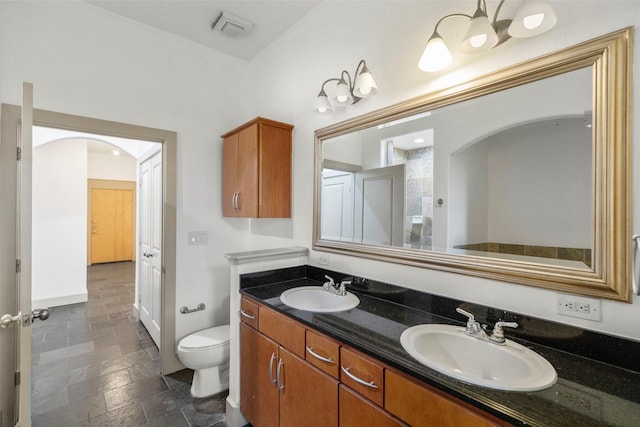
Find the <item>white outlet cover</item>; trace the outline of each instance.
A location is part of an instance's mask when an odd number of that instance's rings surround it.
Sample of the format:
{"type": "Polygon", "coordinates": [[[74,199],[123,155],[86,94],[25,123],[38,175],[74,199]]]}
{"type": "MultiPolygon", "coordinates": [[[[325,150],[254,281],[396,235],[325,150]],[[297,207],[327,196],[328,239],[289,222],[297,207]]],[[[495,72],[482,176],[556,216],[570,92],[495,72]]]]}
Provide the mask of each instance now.
{"type": "Polygon", "coordinates": [[[600,322],[602,321],[601,306],[601,302],[599,299],[591,298],[568,294],[557,294],[557,314],[578,318],[580,318],[600,322]],[[582,305],[589,305],[589,311],[583,311],[578,308],[582,305]],[[568,309],[567,306],[575,307],[572,309],[568,309]]]}

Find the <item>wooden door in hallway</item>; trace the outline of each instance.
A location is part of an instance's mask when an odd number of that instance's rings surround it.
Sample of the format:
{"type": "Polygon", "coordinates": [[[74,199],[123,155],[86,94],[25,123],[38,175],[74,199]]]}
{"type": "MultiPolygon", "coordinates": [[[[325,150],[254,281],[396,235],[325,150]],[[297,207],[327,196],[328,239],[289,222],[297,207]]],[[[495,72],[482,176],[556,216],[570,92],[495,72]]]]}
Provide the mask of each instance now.
{"type": "Polygon", "coordinates": [[[134,260],[135,208],[135,182],[126,182],[124,186],[133,188],[90,188],[90,241],[91,247],[90,264],[134,260]]]}

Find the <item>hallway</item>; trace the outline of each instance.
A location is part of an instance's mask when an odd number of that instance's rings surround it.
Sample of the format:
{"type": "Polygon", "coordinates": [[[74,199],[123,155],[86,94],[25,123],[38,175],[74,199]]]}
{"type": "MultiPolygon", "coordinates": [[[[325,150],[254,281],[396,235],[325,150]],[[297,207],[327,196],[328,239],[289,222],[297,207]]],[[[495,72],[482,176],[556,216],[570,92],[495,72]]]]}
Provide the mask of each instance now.
{"type": "Polygon", "coordinates": [[[33,427],[44,426],[209,426],[226,427],[224,419],[226,392],[206,399],[192,398],[190,394],[191,370],[185,370],[166,376],[160,375],[159,352],[144,326],[133,315],[135,262],[121,262],[88,266],[87,278],[88,302],[51,308],[50,318],[44,322],[35,320],[32,330],[32,419],[33,427]]]}

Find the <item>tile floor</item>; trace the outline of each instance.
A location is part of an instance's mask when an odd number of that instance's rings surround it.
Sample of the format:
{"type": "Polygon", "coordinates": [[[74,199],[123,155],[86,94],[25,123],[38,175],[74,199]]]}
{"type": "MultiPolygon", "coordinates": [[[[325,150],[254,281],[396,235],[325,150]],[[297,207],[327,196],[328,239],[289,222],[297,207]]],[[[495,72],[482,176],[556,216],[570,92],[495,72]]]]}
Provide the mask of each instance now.
{"type": "Polygon", "coordinates": [[[50,318],[43,322],[35,320],[32,330],[32,422],[34,427],[110,426],[132,427],[137,426],[227,426],[224,419],[226,392],[203,400],[190,396],[191,371],[186,370],[167,376],[160,375],[158,350],[144,327],[133,315],[132,305],[134,300],[134,262],[123,262],[89,266],[87,276],[88,302],[52,308],[50,318]]]}

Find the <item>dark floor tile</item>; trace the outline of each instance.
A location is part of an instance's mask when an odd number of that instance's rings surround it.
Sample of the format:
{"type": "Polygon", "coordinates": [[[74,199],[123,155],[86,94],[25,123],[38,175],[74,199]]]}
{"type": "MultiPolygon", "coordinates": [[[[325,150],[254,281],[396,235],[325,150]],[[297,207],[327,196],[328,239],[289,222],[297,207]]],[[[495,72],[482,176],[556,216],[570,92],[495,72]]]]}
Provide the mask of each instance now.
{"type": "Polygon", "coordinates": [[[161,377],[151,377],[106,391],[104,394],[108,410],[113,410],[127,405],[131,402],[141,400],[152,395],[168,389],[166,384],[161,377]]]}
{"type": "Polygon", "coordinates": [[[171,413],[159,418],[150,419],[148,423],[144,426],[151,427],[191,427],[189,423],[184,416],[180,410],[177,410],[171,413]]]}
{"type": "Polygon", "coordinates": [[[89,422],[91,418],[97,417],[106,413],[106,406],[103,395],[99,394],[79,401],[74,402],[59,408],[41,414],[32,418],[32,426],[36,427],[39,426],[49,427],[54,426],[65,426],[76,425],[82,422],[89,422]]]}
{"type": "Polygon", "coordinates": [[[195,427],[210,427],[220,423],[224,422],[224,413],[212,414],[198,412],[193,406],[188,406],[181,409],[181,410],[185,417],[188,421],[190,426],[195,427]]]}
{"type": "Polygon", "coordinates": [[[190,392],[190,384],[184,384],[183,386],[176,388],[167,390],[157,394],[148,397],[142,401],[143,407],[148,418],[150,419],[162,417],[170,413],[172,413],[192,403],[193,399],[190,392]]]}
{"type": "Polygon", "coordinates": [[[62,359],[50,363],[39,365],[41,364],[34,364],[32,360],[32,369],[31,373],[32,379],[40,378],[55,374],[61,372],[65,372],[69,370],[68,365],[68,359],[62,359]]]}
{"type": "Polygon", "coordinates": [[[36,322],[32,331],[32,346],[37,351],[32,354],[32,418],[34,426],[73,427],[81,425],[92,426],[209,426],[224,427],[225,395],[204,399],[193,399],[190,394],[193,371],[187,369],[165,377],[160,374],[160,353],[145,328],[133,312],[135,263],[126,262],[88,266],[88,302],[51,308],[51,318],[46,322],[36,322]]]}
{"type": "Polygon", "coordinates": [[[160,367],[158,361],[153,360],[149,359],[150,360],[145,360],[128,368],[129,373],[133,381],[138,381],[138,380],[154,376],[160,376],[160,367]]]}
{"type": "Polygon", "coordinates": [[[141,405],[139,401],[106,413],[81,424],[82,426],[99,427],[128,426],[126,427],[142,426],[146,424],[147,420],[141,405]]]}
{"type": "Polygon", "coordinates": [[[99,376],[85,380],[75,384],[69,385],[68,389],[69,401],[75,401],[104,392],[127,385],[131,383],[131,378],[127,370],[125,369],[119,371],[104,375],[99,376]]]}
{"type": "Polygon", "coordinates": [[[164,376],[164,380],[170,388],[176,388],[181,386],[185,384],[191,384],[193,376],[193,371],[189,369],[183,369],[183,370],[170,374],[164,376]]]}

